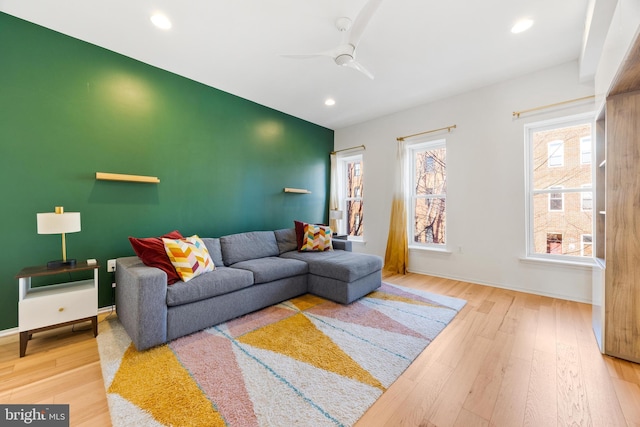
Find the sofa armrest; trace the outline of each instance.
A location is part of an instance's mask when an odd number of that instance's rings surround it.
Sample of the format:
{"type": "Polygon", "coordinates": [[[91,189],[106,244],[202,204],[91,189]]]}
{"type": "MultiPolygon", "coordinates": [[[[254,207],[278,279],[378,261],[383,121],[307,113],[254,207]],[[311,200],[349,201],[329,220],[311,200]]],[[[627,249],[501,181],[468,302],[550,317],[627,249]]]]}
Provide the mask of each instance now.
{"type": "Polygon", "coordinates": [[[348,251],[352,251],[352,242],[348,240],[344,239],[332,239],[332,245],[334,249],[336,249],[348,251]]]}
{"type": "Polygon", "coordinates": [[[166,303],[167,287],[167,274],[162,270],[144,265],[139,258],[135,257],[117,258],[115,275],[116,281],[116,310],[119,319],[138,350],[142,350],[167,342],[167,307],[166,303]]]}

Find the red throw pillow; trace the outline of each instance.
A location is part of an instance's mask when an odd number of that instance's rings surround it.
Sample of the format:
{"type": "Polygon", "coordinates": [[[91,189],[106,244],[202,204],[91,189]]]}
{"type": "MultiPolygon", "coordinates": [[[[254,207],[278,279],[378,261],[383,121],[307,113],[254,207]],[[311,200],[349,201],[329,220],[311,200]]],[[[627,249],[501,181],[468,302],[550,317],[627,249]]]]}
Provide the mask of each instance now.
{"type": "Polygon", "coordinates": [[[297,245],[297,249],[299,252],[302,247],[304,235],[304,229],[305,223],[300,221],[294,220],[294,225],[296,236],[297,245]]]}
{"type": "Polygon", "coordinates": [[[159,237],[139,238],[129,237],[129,240],[136,254],[145,265],[158,268],[166,272],[167,276],[167,283],[171,285],[181,280],[171,262],[165,250],[162,238],[173,239],[183,239],[184,237],[176,230],[159,237]]]}

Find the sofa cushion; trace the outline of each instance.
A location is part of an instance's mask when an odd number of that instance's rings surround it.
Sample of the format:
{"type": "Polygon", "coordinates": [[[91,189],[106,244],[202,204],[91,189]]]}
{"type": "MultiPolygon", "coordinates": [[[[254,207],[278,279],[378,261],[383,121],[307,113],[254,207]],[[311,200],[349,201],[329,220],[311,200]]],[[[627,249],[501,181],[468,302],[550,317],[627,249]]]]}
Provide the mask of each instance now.
{"type": "Polygon", "coordinates": [[[230,267],[251,271],[253,274],[255,284],[265,283],[289,277],[300,275],[307,274],[309,270],[307,263],[299,260],[274,257],[267,257],[263,258],[255,259],[239,262],[230,267]]]}
{"type": "Polygon", "coordinates": [[[187,283],[180,281],[171,286],[167,287],[167,306],[173,306],[180,305],[213,297],[231,292],[248,287],[253,285],[253,274],[249,271],[221,266],[216,268],[216,270],[206,273],[194,278],[187,283]]]}
{"type": "Polygon", "coordinates": [[[212,260],[216,266],[223,266],[224,264],[222,257],[221,249],[220,244],[220,240],[217,238],[201,238],[207,248],[212,260]]]}
{"type": "Polygon", "coordinates": [[[382,259],[375,255],[363,254],[339,250],[334,251],[316,252],[297,252],[293,251],[282,254],[281,257],[305,261],[309,266],[309,273],[319,276],[326,277],[347,282],[351,282],[382,269],[382,259]]]}
{"type": "Polygon", "coordinates": [[[172,239],[162,238],[165,250],[171,262],[182,281],[186,282],[204,273],[212,271],[216,269],[205,245],[197,235],[182,239],[172,239]]]}
{"type": "Polygon", "coordinates": [[[279,251],[274,232],[272,231],[256,231],[236,234],[220,237],[220,242],[224,264],[228,266],[242,261],[279,255],[279,251]]]}
{"type": "Polygon", "coordinates": [[[280,254],[290,251],[297,250],[298,246],[297,245],[296,233],[294,228],[287,229],[282,229],[274,231],[280,254]]]}
{"type": "Polygon", "coordinates": [[[129,237],[130,243],[136,254],[145,265],[158,268],[164,271],[167,276],[167,283],[170,285],[180,280],[180,278],[165,252],[164,245],[162,238],[177,239],[184,238],[179,231],[175,230],[171,232],[159,237],[141,238],[129,237]]]}

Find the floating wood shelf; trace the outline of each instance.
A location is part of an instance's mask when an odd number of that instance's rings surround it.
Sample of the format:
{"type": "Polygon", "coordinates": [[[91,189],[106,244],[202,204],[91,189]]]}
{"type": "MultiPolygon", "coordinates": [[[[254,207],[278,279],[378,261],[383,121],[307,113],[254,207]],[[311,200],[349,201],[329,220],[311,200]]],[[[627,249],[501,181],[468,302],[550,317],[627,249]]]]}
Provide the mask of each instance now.
{"type": "Polygon", "coordinates": [[[137,175],[119,174],[110,173],[96,172],[96,180],[122,181],[125,182],[151,183],[159,183],[160,179],[158,177],[137,175]]]}
{"type": "Polygon", "coordinates": [[[311,194],[311,191],[307,190],[308,189],[289,188],[285,188],[282,190],[286,193],[292,193],[307,194],[311,194]]]}

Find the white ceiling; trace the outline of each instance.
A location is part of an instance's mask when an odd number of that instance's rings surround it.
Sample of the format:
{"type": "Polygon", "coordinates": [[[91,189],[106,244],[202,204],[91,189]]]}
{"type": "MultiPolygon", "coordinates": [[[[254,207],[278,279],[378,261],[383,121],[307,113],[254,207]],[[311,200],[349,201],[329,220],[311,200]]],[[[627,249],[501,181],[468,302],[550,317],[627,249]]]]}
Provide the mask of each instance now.
{"type": "Polygon", "coordinates": [[[357,49],[357,59],[376,76],[373,81],[353,69],[336,66],[330,58],[300,60],[285,58],[281,54],[313,53],[335,47],[342,39],[333,22],[340,16],[355,17],[367,0],[56,0],[0,0],[0,10],[24,19],[323,126],[336,129],[580,58],[582,53],[586,18],[594,0],[438,0],[385,0],[370,22],[357,49]],[[148,19],[154,11],[162,11],[172,20],[173,28],[167,31],[156,29],[148,19]],[[534,19],[535,25],[527,32],[512,35],[509,28],[524,16],[534,19]],[[326,97],[334,97],[336,105],[328,108],[324,103],[326,97]]]}

